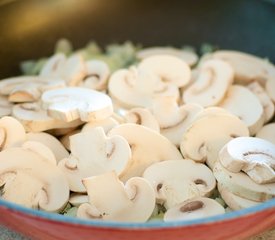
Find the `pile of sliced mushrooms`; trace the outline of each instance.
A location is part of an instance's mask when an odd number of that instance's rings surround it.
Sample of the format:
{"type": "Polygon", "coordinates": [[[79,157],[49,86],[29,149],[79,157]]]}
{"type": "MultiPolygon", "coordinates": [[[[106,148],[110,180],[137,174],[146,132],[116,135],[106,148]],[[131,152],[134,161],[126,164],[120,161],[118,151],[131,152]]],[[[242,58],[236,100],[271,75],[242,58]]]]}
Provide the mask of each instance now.
{"type": "Polygon", "coordinates": [[[135,60],[122,68],[113,69],[108,62],[101,58],[87,59],[81,50],[67,55],[61,52],[56,53],[43,63],[37,75],[26,75],[0,80],[0,194],[1,198],[30,208],[88,219],[128,222],[145,222],[155,220],[171,221],[202,218],[211,216],[256,205],[275,197],[275,124],[274,120],[275,98],[275,66],[266,60],[246,53],[226,50],[219,50],[203,55],[200,59],[195,52],[169,47],[155,47],[135,50],[135,60]]]}

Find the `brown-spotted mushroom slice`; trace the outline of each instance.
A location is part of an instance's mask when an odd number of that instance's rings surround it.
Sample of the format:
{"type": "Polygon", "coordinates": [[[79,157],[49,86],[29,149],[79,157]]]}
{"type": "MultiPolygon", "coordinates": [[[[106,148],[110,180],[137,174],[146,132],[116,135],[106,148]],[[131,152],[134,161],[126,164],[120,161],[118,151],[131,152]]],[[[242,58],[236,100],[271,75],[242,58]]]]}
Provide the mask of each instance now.
{"type": "Polygon", "coordinates": [[[149,71],[153,73],[159,77],[164,82],[166,82],[175,85],[179,87],[182,87],[188,84],[190,80],[191,76],[191,71],[189,66],[182,60],[180,58],[169,55],[155,55],[157,56],[152,56],[145,59],[141,61],[138,67],[144,71],[149,71]]]}
{"type": "Polygon", "coordinates": [[[224,167],[222,165],[218,160],[214,165],[213,172],[215,177],[220,185],[236,195],[249,200],[261,202],[271,199],[275,197],[275,183],[259,184],[255,183],[246,173],[242,172],[234,173],[229,171],[224,167]]]}
{"type": "Polygon", "coordinates": [[[132,109],[128,111],[125,115],[125,122],[129,123],[133,123],[147,127],[155,131],[160,132],[160,127],[158,122],[154,115],[147,109],[145,108],[132,108],[132,109]]]}
{"type": "Polygon", "coordinates": [[[221,60],[211,59],[212,60],[205,61],[200,68],[198,76],[195,82],[188,88],[183,92],[183,102],[188,103],[196,103],[201,105],[205,107],[214,106],[218,104],[224,97],[228,89],[233,82],[234,74],[232,67],[227,63],[221,60]]]}
{"type": "Polygon", "coordinates": [[[90,60],[85,63],[86,65],[86,74],[81,85],[81,86],[93,89],[100,91],[105,90],[107,87],[107,82],[110,74],[110,70],[108,65],[104,62],[99,60],[90,60]]]}
{"type": "Polygon", "coordinates": [[[26,135],[25,130],[22,124],[16,119],[12,117],[7,116],[0,118],[0,148],[1,150],[20,144],[26,140],[26,135]]]}
{"type": "Polygon", "coordinates": [[[2,117],[6,116],[11,115],[12,111],[13,103],[10,102],[6,96],[4,96],[0,95],[0,117],[2,117]]]}
{"type": "Polygon", "coordinates": [[[261,203],[262,202],[253,201],[236,195],[231,192],[220,184],[218,184],[218,189],[221,196],[225,203],[233,210],[238,210],[250,207],[255,206],[261,203]]]}
{"type": "Polygon", "coordinates": [[[83,179],[83,183],[86,187],[90,202],[79,206],[77,213],[78,217],[89,219],[96,219],[109,220],[123,222],[146,222],[153,212],[155,205],[155,196],[154,191],[149,182],[143,178],[137,177],[130,178],[124,185],[119,179],[114,172],[109,172],[102,175],[83,179]]]}
{"type": "Polygon", "coordinates": [[[48,130],[53,129],[65,128],[66,129],[72,127],[76,127],[84,123],[82,121],[78,119],[70,122],[65,122],[61,120],[58,120],[51,117],[47,114],[46,110],[42,109],[40,104],[36,102],[32,103],[26,103],[18,104],[14,105],[13,109],[12,110],[12,115],[22,123],[27,132],[39,132],[48,130]]]}
{"type": "Polygon", "coordinates": [[[97,121],[102,120],[112,115],[113,111],[112,102],[111,98],[107,95],[97,91],[91,89],[76,87],[66,87],[68,88],[57,89],[51,90],[44,92],[41,99],[44,107],[47,111],[48,115],[56,119],[68,122],[73,121],[79,119],[86,122],[91,121],[97,121]]]}
{"type": "Polygon", "coordinates": [[[274,115],[275,110],[275,106],[271,99],[268,95],[263,87],[257,82],[253,82],[248,85],[247,84],[247,88],[253,92],[258,98],[263,107],[264,111],[265,119],[265,123],[269,122],[273,117],[274,115]]]}
{"type": "Polygon", "coordinates": [[[274,144],[275,144],[275,123],[272,123],[268,124],[264,126],[260,129],[256,135],[256,137],[264,139],[274,144]]]}
{"type": "Polygon", "coordinates": [[[139,50],[136,54],[137,58],[141,60],[142,60],[149,57],[159,55],[171,55],[177,57],[178,57],[188,64],[190,67],[195,65],[196,64],[198,60],[198,56],[195,52],[182,49],[172,48],[174,47],[149,47],[151,48],[146,48],[139,50]]]}
{"type": "Polygon", "coordinates": [[[221,150],[219,154],[219,160],[224,167],[231,172],[235,172],[236,173],[242,171],[248,174],[251,179],[257,183],[260,184],[275,182],[275,145],[270,142],[263,139],[258,138],[254,137],[239,137],[233,139],[226,144],[221,150]]]}
{"type": "Polygon", "coordinates": [[[57,162],[58,162],[64,158],[70,157],[68,152],[58,139],[51,135],[47,133],[43,132],[30,132],[28,133],[27,134],[27,139],[30,141],[36,141],[41,143],[47,146],[53,152],[57,162]]]}
{"type": "Polygon", "coordinates": [[[137,176],[141,176],[146,168],[152,164],[158,162],[166,160],[173,159],[178,160],[183,158],[176,146],[173,144],[166,138],[160,134],[146,127],[140,125],[129,123],[125,123],[127,124],[122,124],[112,129],[108,134],[108,136],[114,136],[119,135],[125,138],[129,144],[131,148],[132,153],[132,157],[129,165],[125,169],[119,176],[123,181],[125,181],[132,177],[137,176]]]}
{"type": "Polygon", "coordinates": [[[213,58],[220,59],[227,62],[233,67],[235,74],[235,82],[242,84],[247,84],[254,81],[258,81],[262,85],[264,86],[268,78],[275,75],[275,66],[266,60],[250,54],[242,52],[227,50],[220,50],[211,54],[213,58]]]}
{"type": "Polygon", "coordinates": [[[219,106],[224,108],[241,119],[245,123],[249,129],[251,135],[255,135],[259,129],[263,126],[265,119],[264,110],[259,100],[255,94],[245,87],[238,85],[232,85],[229,89],[226,96],[223,100],[219,105],[219,106]]]}
{"type": "Polygon", "coordinates": [[[191,199],[185,201],[170,209],[164,214],[164,220],[165,222],[182,220],[186,220],[199,219],[213,216],[225,213],[225,209],[219,203],[212,199],[203,197],[199,197],[191,199]]]}
{"type": "Polygon", "coordinates": [[[11,148],[6,149],[0,153],[0,187],[3,187],[3,192],[1,197],[6,200],[31,208],[40,209],[51,212],[57,212],[63,209],[63,207],[67,204],[69,197],[69,185],[63,173],[54,164],[47,161],[41,156],[38,153],[26,148],[11,147],[11,148]]]}
{"type": "Polygon", "coordinates": [[[131,150],[129,144],[123,137],[119,136],[106,137],[106,136],[102,128],[98,127],[85,132],[78,133],[70,137],[70,143],[71,155],[67,158],[60,161],[58,166],[64,173],[66,175],[69,182],[71,191],[80,192],[85,192],[85,189],[81,181],[84,178],[105,173],[105,172],[114,170],[119,175],[128,165],[131,158],[131,150]]]}
{"type": "Polygon", "coordinates": [[[88,131],[97,127],[101,127],[103,128],[105,133],[107,134],[111,129],[119,125],[118,121],[113,118],[114,117],[110,117],[105,119],[104,119],[100,121],[92,121],[85,124],[83,126],[81,130],[83,132],[88,131]]]}
{"type": "Polygon", "coordinates": [[[218,158],[218,153],[226,143],[237,136],[249,136],[249,132],[247,127],[241,120],[236,117],[232,115],[224,114],[219,114],[217,115],[205,116],[193,122],[193,124],[188,128],[184,134],[180,145],[180,149],[184,157],[191,159],[197,162],[206,162],[208,166],[212,169],[214,165],[218,158]]]}
{"type": "Polygon", "coordinates": [[[65,63],[66,62],[66,58],[65,54],[61,53],[57,53],[49,58],[42,68],[39,74],[40,76],[44,76],[49,77],[47,76],[52,76],[56,77],[59,76],[61,69],[65,63]]]}
{"type": "Polygon", "coordinates": [[[149,181],[152,185],[155,191],[157,202],[164,205],[166,209],[171,208],[180,203],[188,199],[198,196],[209,196],[214,189],[216,185],[216,181],[214,176],[212,172],[205,164],[197,163],[191,160],[186,159],[184,160],[169,160],[160,162],[153,164],[146,169],[143,174],[143,177],[149,181]]]}
{"type": "Polygon", "coordinates": [[[179,106],[175,98],[167,96],[169,97],[161,97],[155,98],[153,104],[152,108],[152,112],[158,122],[160,126],[160,133],[171,141],[171,142],[177,146],[179,146],[182,139],[182,135],[194,120],[196,119],[196,115],[203,110],[203,107],[197,104],[192,104],[192,103],[179,106]]]}

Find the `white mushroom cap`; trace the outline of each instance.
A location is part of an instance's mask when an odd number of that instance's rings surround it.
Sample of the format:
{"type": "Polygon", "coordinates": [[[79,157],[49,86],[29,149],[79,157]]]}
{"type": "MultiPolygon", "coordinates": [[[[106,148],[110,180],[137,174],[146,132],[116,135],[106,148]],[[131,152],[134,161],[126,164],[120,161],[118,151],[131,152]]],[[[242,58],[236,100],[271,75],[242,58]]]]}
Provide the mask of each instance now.
{"type": "Polygon", "coordinates": [[[160,131],[162,135],[168,138],[171,142],[177,146],[179,146],[182,139],[182,135],[195,119],[198,113],[202,111],[204,108],[197,104],[186,104],[179,107],[175,98],[167,96],[168,97],[161,97],[155,98],[153,104],[152,108],[152,112],[157,120],[160,126],[160,131]]]}
{"type": "Polygon", "coordinates": [[[218,105],[224,108],[233,114],[239,117],[248,127],[251,135],[255,135],[259,129],[263,126],[265,119],[263,108],[259,100],[256,95],[246,88],[242,86],[238,85],[234,85],[229,88],[226,98],[218,105]]]}
{"type": "Polygon", "coordinates": [[[62,209],[66,205],[69,198],[69,188],[67,180],[60,170],[54,164],[28,148],[14,148],[12,147],[5,150],[0,153],[0,186],[4,187],[2,197],[3,199],[23,205],[27,207],[36,208],[52,212],[56,212],[62,209]]]}
{"type": "Polygon", "coordinates": [[[184,91],[183,96],[183,102],[188,103],[196,103],[201,105],[205,107],[217,105],[224,97],[228,89],[233,82],[234,77],[234,73],[232,67],[227,63],[221,60],[216,59],[212,59],[204,62],[199,69],[199,74],[196,81],[188,88],[184,91]]]}
{"type": "Polygon", "coordinates": [[[224,187],[219,184],[218,183],[218,187],[219,193],[220,193],[222,198],[229,207],[233,210],[238,210],[254,206],[260,204],[260,202],[258,202],[246,199],[247,198],[243,198],[234,194],[224,187]]]}
{"type": "Polygon", "coordinates": [[[57,166],[64,172],[69,182],[71,191],[80,192],[85,192],[85,188],[81,182],[83,178],[105,173],[105,172],[114,170],[119,174],[125,170],[128,165],[131,158],[131,151],[127,141],[123,137],[119,136],[106,137],[106,136],[102,128],[98,127],[85,132],[78,133],[70,137],[70,144],[71,154],[69,158],[61,160],[57,166]]]}
{"type": "Polygon", "coordinates": [[[0,148],[3,149],[20,144],[26,140],[26,135],[25,130],[21,123],[13,117],[5,116],[0,119],[0,148]]]}
{"type": "Polygon", "coordinates": [[[129,123],[133,123],[147,127],[159,133],[160,131],[160,127],[158,122],[154,115],[147,109],[145,108],[132,108],[132,109],[128,111],[125,115],[125,122],[129,123]]]}
{"type": "Polygon", "coordinates": [[[166,222],[170,221],[183,220],[187,220],[196,219],[214,216],[215,215],[223,214],[225,213],[225,209],[218,203],[214,200],[209,198],[202,197],[199,197],[191,199],[185,201],[170,209],[164,214],[164,221],[166,222]]]}
{"type": "Polygon", "coordinates": [[[260,129],[256,135],[256,137],[264,139],[274,144],[275,144],[275,123],[272,123],[268,124],[264,126],[260,129]]]}
{"type": "Polygon", "coordinates": [[[216,181],[214,176],[212,172],[206,165],[192,161],[192,160],[185,159],[183,160],[169,160],[160,162],[153,164],[146,169],[143,174],[143,177],[149,181],[152,185],[155,191],[157,201],[162,204],[168,209],[188,199],[198,196],[209,196],[214,189],[216,185],[216,181]]]}
{"type": "Polygon", "coordinates": [[[64,158],[70,157],[68,152],[58,139],[51,135],[47,133],[43,132],[36,133],[32,132],[28,132],[30,133],[27,133],[27,139],[30,141],[36,141],[41,143],[47,146],[53,152],[55,157],[57,161],[58,162],[64,158]]]}
{"type": "Polygon", "coordinates": [[[83,182],[87,190],[90,201],[90,203],[84,204],[79,207],[77,214],[78,217],[86,218],[90,219],[97,218],[108,220],[124,222],[144,222],[148,220],[154,210],[155,204],[155,197],[153,189],[148,181],[139,177],[135,177],[128,180],[125,185],[120,181],[114,172],[109,172],[104,174],[84,179],[83,182]]]}
{"type": "Polygon", "coordinates": [[[244,123],[239,119],[233,115],[223,114],[217,114],[203,117],[193,122],[193,123],[186,131],[183,136],[182,141],[180,145],[180,149],[184,157],[191,159],[197,162],[206,162],[209,167],[212,168],[218,157],[218,154],[222,147],[229,141],[237,136],[248,136],[249,134],[248,129],[244,123]]]}
{"type": "Polygon", "coordinates": [[[275,182],[275,145],[265,140],[259,138],[253,137],[238,137],[228,142],[221,150],[219,154],[219,159],[222,165],[228,170],[236,173],[242,171],[246,172],[251,179],[257,183],[262,184],[264,183],[275,182]]]}
{"type": "Polygon", "coordinates": [[[247,84],[247,88],[253,92],[258,98],[263,107],[265,118],[265,123],[269,122],[273,117],[275,112],[275,106],[263,87],[257,82],[253,82],[248,85],[247,84]]]}
{"type": "Polygon", "coordinates": [[[234,173],[229,171],[225,168],[222,165],[218,160],[213,168],[213,172],[219,184],[223,187],[227,189],[234,194],[243,198],[249,199],[249,200],[261,202],[271,199],[275,197],[275,183],[259,184],[255,183],[247,174],[242,172],[234,173]]]}
{"type": "Polygon", "coordinates": [[[130,146],[132,153],[132,157],[129,164],[125,170],[120,174],[120,179],[125,181],[132,177],[137,176],[141,176],[146,168],[152,164],[161,161],[172,159],[182,159],[182,156],[176,146],[172,144],[169,140],[155,131],[140,125],[128,123],[122,124],[114,128],[109,132],[108,136],[114,136],[119,135],[125,138],[130,146]]]}
{"type": "Polygon", "coordinates": [[[53,118],[69,122],[80,118],[83,121],[98,121],[106,118],[112,115],[113,110],[112,106],[112,102],[109,96],[91,89],[74,87],[69,87],[67,88],[57,89],[44,92],[41,99],[43,103],[43,107],[47,109],[48,114],[53,118]]]}
{"type": "Polygon", "coordinates": [[[182,49],[178,49],[171,47],[148,47],[150,48],[145,48],[141,50],[140,50],[136,53],[137,57],[137,58],[142,60],[149,57],[159,55],[169,55],[173,56],[178,57],[188,64],[190,66],[191,66],[195,65],[198,60],[198,57],[196,53],[195,52],[182,49]]]}
{"type": "Polygon", "coordinates": [[[153,56],[146,58],[140,62],[139,67],[141,69],[146,71],[150,71],[152,72],[162,79],[162,81],[171,83],[179,87],[182,87],[188,84],[189,80],[190,82],[191,74],[190,67],[182,60],[180,58],[169,55],[155,55],[157,56],[153,56]]]}
{"type": "Polygon", "coordinates": [[[33,132],[39,132],[57,128],[57,129],[61,128],[68,129],[66,128],[76,127],[83,124],[83,122],[79,119],[69,122],[63,122],[65,121],[55,119],[51,117],[47,114],[46,110],[42,109],[39,103],[33,102],[35,103],[28,103],[18,104],[14,105],[13,109],[12,110],[12,115],[21,122],[26,130],[26,131],[33,132]]]}

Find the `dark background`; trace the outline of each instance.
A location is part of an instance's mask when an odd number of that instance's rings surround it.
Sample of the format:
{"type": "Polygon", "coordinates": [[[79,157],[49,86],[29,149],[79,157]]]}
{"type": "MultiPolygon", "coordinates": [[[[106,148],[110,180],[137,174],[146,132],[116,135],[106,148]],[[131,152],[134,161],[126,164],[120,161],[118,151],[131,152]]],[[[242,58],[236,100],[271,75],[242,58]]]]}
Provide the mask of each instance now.
{"type": "Polygon", "coordinates": [[[275,5],[273,1],[253,0],[185,0],[180,1],[166,0],[37,0],[0,0],[0,78],[18,74],[18,63],[23,60],[37,58],[50,55],[57,39],[65,37],[71,40],[75,48],[83,47],[91,38],[97,41],[103,46],[109,43],[122,42],[128,40],[148,46],[159,45],[173,45],[177,46],[190,45],[197,47],[206,42],[223,48],[240,50],[266,57],[275,62],[275,5]]]}

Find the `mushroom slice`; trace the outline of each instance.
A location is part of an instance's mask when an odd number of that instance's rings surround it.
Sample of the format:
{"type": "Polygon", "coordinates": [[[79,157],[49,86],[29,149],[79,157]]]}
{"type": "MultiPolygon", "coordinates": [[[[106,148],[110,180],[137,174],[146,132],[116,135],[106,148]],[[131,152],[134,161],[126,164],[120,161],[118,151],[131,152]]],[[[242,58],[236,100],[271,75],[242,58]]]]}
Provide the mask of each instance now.
{"type": "Polygon", "coordinates": [[[182,49],[178,49],[171,47],[152,47],[148,48],[145,48],[137,52],[136,55],[138,59],[142,60],[149,57],[159,55],[171,55],[177,57],[178,57],[188,64],[190,67],[195,65],[198,60],[198,56],[195,52],[182,49]]]}
{"type": "Polygon", "coordinates": [[[89,198],[87,194],[74,193],[72,194],[71,195],[69,199],[69,203],[76,207],[78,207],[82,204],[87,203],[89,202],[89,198]]]}
{"type": "Polygon", "coordinates": [[[144,108],[132,108],[131,110],[126,113],[125,118],[126,122],[129,123],[133,123],[147,127],[159,133],[160,131],[160,127],[158,122],[155,117],[148,109],[144,108]]]}
{"type": "Polygon", "coordinates": [[[127,124],[122,124],[112,129],[108,134],[108,136],[114,136],[119,135],[125,138],[129,144],[131,148],[132,152],[132,157],[129,164],[125,169],[119,176],[123,181],[125,181],[132,177],[137,176],[141,176],[146,168],[152,164],[158,162],[166,160],[174,159],[176,160],[183,159],[178,149],[166,138],[157,132],[143,126],[135,124],[129,123],[125,123],[127,124]],[[154,151],[155,148],[158,151],[154,151]]]}
{"type": "Polygon", "coordinates": [[[247,84],[247,88],[253,92],[258,98],[263,107],[265,118],[265,123],[269,122],[273,117],[274,116],[275,108],[274,104],[268,95],[263,87],[257,82],[253,82],[248,85],[247,84]]]}
{"type": "Polygon", "coordinates": [[[264,126],[260,129],[256,135],[256,137],[264,139],[274,144],[275,144],[275,123],[272,123],[268,124],[264,126]]]}
{"type": "Polygon", "coordinates": [[[44,131],[57,128],[65,128],[76,127],[84,123],[78,119],[70,122],[63,122],[65,121],[55,119],[47,115],[47,112],[41,108],[40,104],[36,102],[32,103],[28,103],[18,104],[14,105],[12,112],[12,115],[22,123],[27,132],[37,132],[44,131]]]}
{"type": "Polygon", "coordinates": [[[47,62],[46,62],[41,70],[39,75],[47,77],[48,76],[52,76],[57,77],[59,74],[61,70],[61,69],[65,63],[66,62],[66,58],[65,54],[61,53],[58,53],[49,58],[47,62]]]}
{"type": "Polygon", "coordinates": [[[30,141],[36,141],[41,143],[47,146],[53,152],[55,157],[57,161],[58,162],[64,158],[70,157],[68,152],[58,139],[51,135],[47,133],[43,132],[36,133],[32,132],[28,132],[30,133],[27,133],[27,139],[30,141]]]}
{"type": "Polygon", "coordinates": [[[0,118],[0,150],[5,149],[20,144],[26,140],[26,135],[25,130],[22,124],[16,119],[12,117],[7,116],[0,118]]]}
{"type": "Polygon", "coordinates": [[[224,108],[241,119],[248,127],[251,135],[255,135],[259,129],[263,126],[265,119],[264,111],[262,106],[259,100],[256,95],[252,93],[249,89],[239,85],[234,85],[229,88],[226,96],[223,101],[218,105],[224,108]]]}
{"type": "Polygon", "coordinates": [[[184,134],[180,145],[180,149],[184,157],[191,159],[197,162],[206,162],[208,166],[212,169],[218,157],[218,153],[226,143],[237,136],[248,136],[249,134],[248,128],[246,126],[241,120],[236,117],[232,115],[222,114],[217,115],[205,116],[193,122],[193,124],[188,128],[184,134]]]}
{"type": "Polygon", "coordinates": [[[242,172],[234,173],[229,171],[224,167],[222,165],[218,160],[213,169],[214,175],[220,185],[236,195],[249,200],[260,202],[265,201],[271,199],[275,197],[275,183],[259,184],[255,183],[246,173],[242,172]]]}
{"type": "Polygon", "coordinates": [[[45,160],[42,156],[28,148],[11,147],[11,148],[6,149],[0,153],[0,187],[3,187],[3,193],[1,197],[6,200],[17,203],[30,208],[40,209],[51,212],[57,212],[63,208],[67,204],[69,197],[69,188],[67,180],[60,170],[51,162],[45,160]]]}
{"type": "Polygon", "coordinates": [[[80,192],[85,192],[85,189],[81,181],[84,178],[105,173],[105,172],[114,170],[118,174],[124,171],[128,164],[131,157],[131,149],[127,142],[123,137],[119,136],[106,137],[103,128],[98,127],[86,132],[82,132],[71,136],[70,141],[71,154],[69,158],[61,160],[57,166],[64,172],[69,182],[71,191],[80,192]]]}
{"type": "Polygon", "coordinates": [[[268,141],[259,138],[253,137],[238,137],[228,142],[221,150],[219,154],[219,159],[222,165],[228,170],[235,173],[243,171],[254,181],[259,184],[275,182],[275,145],[268,141]]]}
{"type": "Polygon", "coordinates": [[[83,80],[82,86],[85,87],[101,91],[106,89],[107,85],[107,81],[109,77],[110,73],[110,71],[109,67],[105,62],[98,60],[91,60],[86,62],[86,75],[83,80]]]}
{"type": "Polygon", "coordinates": [[[227,63],[221,60],[215,59],[210,59],[212,60],[205,61],[202,65],[199,70],[199,74],[196,81],[188,88],[184,91],[183,96],[183,102],[188,103],[196,103],[201,105],[205,107],[214,106],[218,104],[224,97],[228,89],[233,82],[234,74],[232,67],[227,63]]]}
{"type": "Polygon", "coordinates": [[[152,108],[152,112],[158,122],[160,126],[160,133],[167,138],[174,144],[177,146],[179,146],[182,139],[182,135],[195,119],[197,114],[203,110],[203,107],[197,104],[192,104],[192,103],[179,106],[175,98],[173,97],[159,97],[154,99],[152,108]]]}
{"type": "Polygon", "coordinates": [[[214,176],[212,172],[205,164],[197,163],[191,160],[186,159],[184,160],[172,160],[164,161],[153,164],[146,169],[143,174],[143,177],[149,181],[153,187],[155,191],[156,197],[158,203],[163,204],[167,209],[171,208],[180,203],[188,199],[199,196],[209,196],[214,189],[216,185],[216,181],[214,176]]]}
{"type": "Polygon", "coordinates": [[[46,77],[36,76],[22,76],[18,77],[9,78],[1,80],[0,85],[0,93],[4,95],[9,95],[9,102],[32,102],[38,100],[43,92],[50,89],[60,88],[65,87],[65,81],[59,78],[46,77]]]}
{"type": "Polygon", "coordinates": [[[221,186],[221,184],[218,184],[218,189],[221,196],[225,203],[233,210],[238,210],[254,206],[260,204],[260,202],[249,200],[245,198],[240,197],[234,194],[224,187],[221,186]]]}
{"type": "Polygon", "coordinates": [[[233,68],[235,73],[235,82],[242,84],[247,84],[256,80],[262,85],[265,85],[267,79],[275,74],[275,67],[271,63],[264,59],[257,57],[253,55],[242,52],[226,50],[215,51],[212,55],[213,58],[217,58],[225,61],[230,64],[233,68]]]}
{"type": "Polygon", "coordinates": [[[212,199],[203,197],[198,197],[191,199],[187,200],[168,210],[164,215],[164,220],[165,222],[182,220],[187,220],[198,219],[202,218],[209,217],[225,213],[225,210],[219,203],[212,199]]]}
{"type": "Polygon", "coordinates": [[[81,131],[83,132],[88,131],[95,128],[96,127],[102,127],[104,130],[105,134],[106,134],[113,128],[119,125],[118,121],[116,121],[113,117],[109,117],[109,118],[104,119],[100,121],[92,121],[87,123],[83,126],[81,131]]]}
{"type": "Polygon", "coordinates": [[[12,111],[13,103],[10,102],[6,96],[1,96],[0,94],[0,117],[2,117],[6,116],[11,115],[12,111]]]}
{"type": "Polygon", "coordinates": [[[175,85],[179,87],[182,87],[188,84],[190,80],[191,76],[191,71],[189,66],[182,60],[180,58],[169,55],[155,55],[157,56],[153,56],[146,58],[140,62],[139,67],[141,69],[147,71],[152,72],[158,76],[159,77],[160,77],[163,82],[168,82],[175,85]]]}
{"type": "Polygon", "coordinates": [[[274,103],[275,103],[275,90],[274,92],[275,86],[275,77],[271,78],[269,78],[266,83],[265,88],[267,93],[274,103]]]}
{"type": "Polygon", "coordinates": [[[81,132],[82,131],[78,129],[74,129],[76,130],[73,130],[67,133],[60,138],[60,141],[63,146],[69,151],[71,151],[70,141],[70,137],[81,132]]]}
{"type": "Polygon", "coordinates": [[[107,95],[91,89],[76,87],[68,87],[61,89],[57,89],[44,92],[41,99],[42,99],[43,105],[47,110],[47,112],[51,117],[68,122],[80,119],[87,122],[90,121],[97,121],[102,120],[112,115],[113,111],[111,98],[107,95]]]}
{"type": "Polygon", "coordinates": [[[90,201],[90,203],[80,205],[76,216],[89,219],[113,220],[121,222],[145,222],[150,218],[155,206],[155,195],[153,189],[148,181],[139,177],[135,177],[130,179],[123,185],[114,172],[109,172],[102,175],[83,179],[83,183],[87,190],[90,201]],[[106,187],[109,189],[106,191],[106,187]]]}

